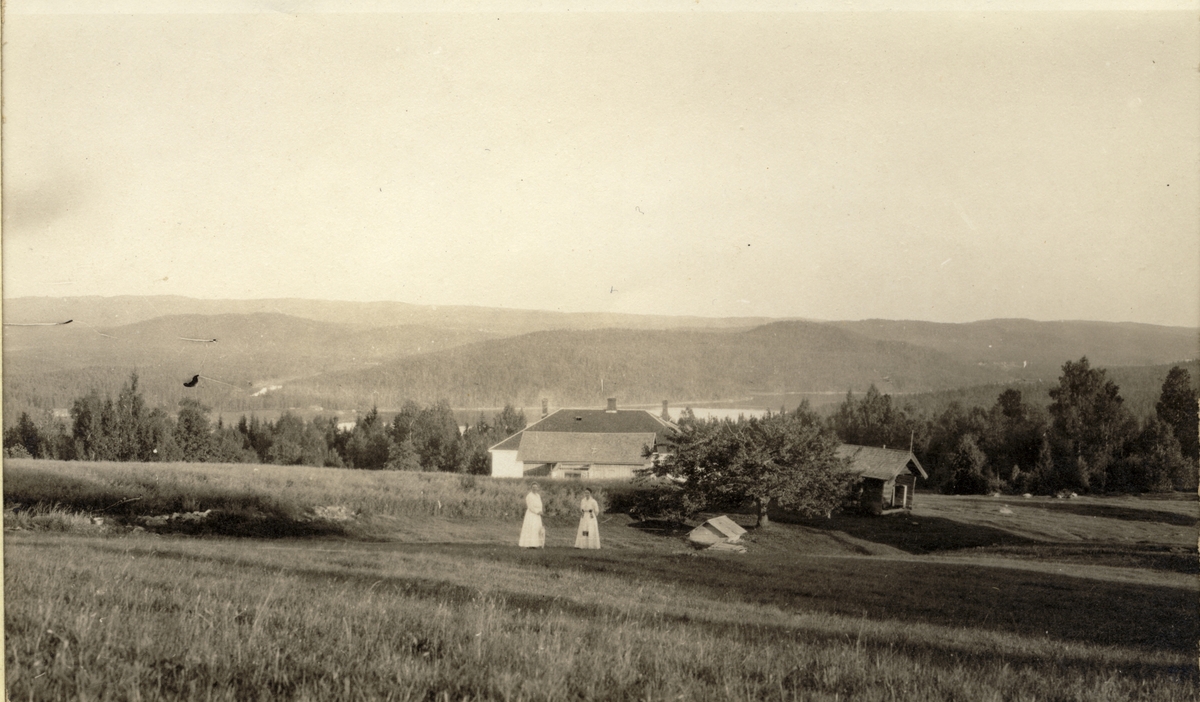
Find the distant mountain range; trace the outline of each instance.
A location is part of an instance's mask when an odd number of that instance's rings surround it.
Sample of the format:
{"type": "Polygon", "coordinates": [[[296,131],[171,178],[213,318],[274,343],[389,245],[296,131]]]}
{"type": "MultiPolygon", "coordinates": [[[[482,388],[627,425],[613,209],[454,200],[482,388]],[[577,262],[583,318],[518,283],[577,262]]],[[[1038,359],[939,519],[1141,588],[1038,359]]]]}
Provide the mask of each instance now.
{"type": "Polygon", "coordinates": [[[849,322],[833,322],[829,324],[876,339],[905,342],[942,351],[969,362],[1008,365],[1019,363],[1059,368],[1066,359],[1076,359],[1086,354],[1093,363],[1108,366],[1152,365],[1196,358],[1200,353],[1200,332],[1196,328],[1170,327],[1133,323],[1115,323],[1080,321],[1041,322],[1023,319],[995,319],[985,321],[957,324],[910,321],[868,320],[849,322]]]}
{"type": "Polygon", "coordinates": [[[4,327],[4,396],[6,423],[22,408],[63,408],[93,387],[114,395],[134,368],[148,401],[171,408],[190,395],[217,409],[247,411],[318,405],[328,408],[396,407],[408,398],[423,403],[447,398],[456,407],[534,406],[544,397],[554,405],[600,406],[611,395],[628,405],[670,399],[674,404],[769,393],[863,390],[873,383],[886,392],[944,391],[985,384],[1053,382],[1063,362],[1087,355],[1096,366],[1148,366],[1200,357],[1200,331],[1194,328],[1073,321],[992,320],[963,324],[876,320],[843,322],[559,313],[482,308],[294,300],[202,301],[181,297],[19,298],[4,301],[5,322],[76,321],[57,327],[4,327]],[[204,378],[195,389],[181,385],[196,373],[204,378]]]}
{"type": "Polygon", "coordinates": [[[12,322],[76,319],[97,327],[115,327],[167,316],[188,315],[277,314],[324,322],[374,327],[415,325],[442,328],[465,329],[506,336],[550,329],[588,329],[607,328],[654,329],[690,328],[745,328],[778,320],[767,318],[719,318],[592,313],[574,313],[465,306],[431,306],[392,302],[355,302],[295,299],[215,300],[170,296],[134,296],[62,298],[28,297],[4,300],[4,320],[12,322]]]}
{"type": "Polygon", "coordinates": [[[297,386],[345,402],[360,387],[379,388],[382,400],[390,404],[408,397],[426,398],[442,396],[464,406],[497,406],[509,401],[534,406],[543,396],[556,406],[601,404],[606,396],[618,396],[627,403],[652,403],[661,399],[708,400],[763,393],[864,388],[872,382],[897,388],[940,389],[995,380],[998,374],[935,350],[900,342],[876,340],[817,322],[777,322],[743,331],[649,330],[552,330],[465,345],[445,352],[396,358],[369,369],[323,374],[298,381],[297,386]]]}

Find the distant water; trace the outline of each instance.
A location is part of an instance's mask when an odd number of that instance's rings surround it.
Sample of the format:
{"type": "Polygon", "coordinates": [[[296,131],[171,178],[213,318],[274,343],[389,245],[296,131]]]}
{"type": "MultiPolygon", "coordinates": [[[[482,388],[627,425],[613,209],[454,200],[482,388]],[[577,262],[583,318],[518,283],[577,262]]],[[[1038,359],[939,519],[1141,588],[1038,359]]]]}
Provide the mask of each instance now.
{"type": "MultiPolygon", "coordinates": [[[[830,409],[844,398],[845,394],[838,392],[821,393],[813,392],[798,393],[787,393],[758,395],[743,399],[717,402],[707,401],[700,405],[690,407],[698,418],[736,419],[740,416],[749,417],[760,417],[769,412],[778,412],[782,409],[789,411],[794,410],[802,401],[807,400],[814,409],[830,409]]],[[[677,419],[687,404],[681,404],[668,409],[673,420],[677,419]]]]}
{"type": "MultiPolygon", "coordinates": [[[[698,419],[737,419],[740,417],[760,417],[766,414],[770,410],[755,408],[714,408],[696,407],[691,409],[698,419]]],[[[678,420],[682,410],[670,411],[672,421],[678,420]]]]}
{"type": "MultiPolygon", "coordinates": [[[[736,399],[669,402],[668,410],[672,420],[678,419],[684,409],[690,407],[697,417],[736,418],[740,415],[748,417],[765,415],[768,411],[777,412],[782,408],[792,411],[806,398],[814,409],[827,412],[842,401],[845,396],[844,392],[796,392],[759,394],[736,399]]],[[[501,408],[466,409],[456,407],[455,414],[461,424],[476,422],[481,411],[488,419],[501,408]]],[[[629,404],[618,406],[622,409],[643,409],[659,416],[662,404],[629,404]]],[[[541,417],[541,406],[519,408],[531,424],[541,417]]],[[[551,412],[562,408],[558,406],[550,406],[551,412]]],[[[595,409],[601,409],[604,405],[596,405],[595,409]]]]}
{"type": "MultiPolygon", "coordinates": [[[[706,409],[745,409],[778,411],[782,408],[790,411],[795,409],[806,398],[812,407],[840,403],[845,397],[845,391],[831,391],[829,392],[795,392],[754,395],[747,398],[721,401],[704,401],[693,407],[693,411],[697,411],[701,406],[706,409]]],[[[685,407],[687,403],[679,403],[679,409],[685,407]]]]}
{"type": "MultiPolygon", "coordinates": [[[[694,403],[671,402],[668,409],[671,419],[676,420],[685,408],[690,407],[698,418],[716,417],[736,419],[740,414],[747,417],[762,416],[768,412],[777,412],[782,408],[791,411],[805,398],[814,409],[828,411],[841,402],[845,396],[845,392],[796,392],[754,395],[743,398],[723,400],[702,400],[694,403]]],[[[255,416],[261,421],[277,421],[285,411],[308,422],[315,417],[337,418],[340,428],[348,429],[354,425],[359,413],[352,410],[336,410],[312,407],[285,410],[219,411],[214,413],[213,422],[219,417],[226,425],[235,425],[242,416],[255,416]]],[[[477,423],[481,412],[489,420],[501,408],[455,408],[454,413],[461,431],[468,424],[477,423]]],[[[523,411],[528,422],[537,421],[541,413],[541,407],[523,407],[523,411]]],[[[661,412],[661,405],[623,405],[621,409],[645,409],[657,415],[661,412]]],[[[385,422],[390,422],[398,410],[390,408],[379,408],[380,418],[385,422]]],[[[561,408],[551,406],[551,412],[561,408]]]]}

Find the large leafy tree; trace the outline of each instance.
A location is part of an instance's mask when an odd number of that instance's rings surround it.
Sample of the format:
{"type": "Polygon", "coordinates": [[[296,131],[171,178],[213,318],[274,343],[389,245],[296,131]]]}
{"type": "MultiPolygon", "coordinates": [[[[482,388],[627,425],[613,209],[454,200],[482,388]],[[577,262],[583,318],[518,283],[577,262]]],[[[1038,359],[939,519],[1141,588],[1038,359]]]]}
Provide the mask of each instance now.
{"type": "Polygon", "coordinates": [[[770,507],[778,506],[811,516],[827,514],[841,504],[855,478],[845,471],[845,461],[835,456],[838,438],[805,403],[794,412],[774,414],[759,418],[732,420],[682,421],[679,432],[670,441],[670,449],[655,461],[653,473],[681,480],[685,510],[695,512],[710,507],[752,502],[755,507],[759,527],[768,527],[770,507]]]}
{"type": "Polygon", "coordinates": [[[405,404],[393,419],[391,437],[398,446],[409,440],[418,454],[420,465],[426,470],[439,470],[449,472],[457,472],[465,466],[457,421],[448,401],[442,400],[436,404],[423,408],[410,401],[405,404]]]}
{"type": "Polygon", "coordinates": [[[929,485],[953,493],[954,475],[957,469],[955,459],[961,438],[968,435],[975,437],[983,436],[987,432],[988,424],[988,414],[983,408],[977,407],[965,408],[957,401],[951,401],[945,409],[926,423],[927,439],[923,448],[919,447],[915,450],[930,473],[929,485]]]}
{"type": "Polygon", "coordinates": [[[390,455],[394,450],[395,445],[385,424],[380,417],[377,408],[373,407],[371,411],[362,416],[351,431],[345,447],[345,458],[352,467],[371,470],[383,469],[388,464],[390,455]]]}
{"type": "Polygon", "coordinates": [[[1190,375],[1187,369],[1176,366],[1170,370],[1162,386],[1160,398],[1156,405],[1157,418],[1170,426],[1179,444],[1182,455],[1195,463],[1200,457],[1200,440],[1197,435],[1200,428],[1200,407],[1197,402],[1197,394],[1192,385],[1190,375]]]}
{"type": "Polygon", "coordinates": [[[978,446],[986,456],[989,469],[989,490],[1007,486],[1015,488],[1023,486],[1027,481],[1023,476],[1032,472],[1037,463],[1043,439],[1048,427],[1043,408],[1026,404],[1019,390],[1008,389],[999,395],[995,404],[988,412],[986,425],[978,436],[978,446]]]}
{"type": "Polygon", "coordinates": [[[111,450],[111,427],[114,423],[113,418],[114,413],[111,398],[106,402],[100,398],[98,391],[93,389],[86,395],[75,400],[70,412],[72,419],[72,436],[75,441],[75,455],[85,460],[114,460],[115,452],[111,450]]]}
{"type": "Polygon", "coordinates": [[[417,452],[411,440],[407,439],[398,444],[390,442],[389,447],[388,459],[384,467],[389,470],[418,471],[422,469],[417,452]]]}
{"type": "Polygon", "coordinates": [[[111,438],[116,461],[150,461],[156,458],[156,451],[162,442],[162,417],[166,413],[148,408],[138,386],[139,378],[137,372],[132,372],[128,381],[123,385],[114,407],[114,432],[111,438]]]}
{"type": "Polygon", "coordinates": [[[5,448],[14,448],[18,447],[29,456],[35,458],[42,458],[45,453],[44,449],[48,441],[41,433],[33,419],[26,412],[22,412],[16,425],[5,431],[3,444],[5,448]]]}
{"type": "Polygon", "coordinates": [[[1087,358],[1083,357],[1077,362],[1068,361],[1063,365],[1058,387],[1051,389],[1049,393],[1053,401],[1049,408],[1056,437],[1059,441],[1061,458],[1056,461],[1060,468],[1065,468],[1067,481],[1078,483],[1078,487],[1104,489],[1108,468],[1119,456],[1119,450],[1137,429],[1136,422],[1123,406],[1118,386],[1107,378],[1104,369],[1092,369],[1087,358]]]}
{"type": "Polygon", "coordinates": [[[492,428],[497,442],[522,430],[528,425],[524,412],[515,408],[510,404],[506,404],[500,413],[493,416],[492,428]]]}
{"type": "Polygon", "coordinates": [[[302,465],[321,466],[325,465],[328,450],[324,433],[316,421],[309,423],[287,411],[273,424],[273,442],[267,453],[270,463],[285,465],[302,465]]]}
{"type": "Polygon", "coordinates": [[[193,398],[184,398],[180,403],[174,434],[174,443],[178,448],[183,460],[195,462],[206,462],[212,459],[214,452],[212,430],[208,415],[212,409],[193,398]]]}
{"type": "Polygon", "coordinates": [[[928,441],[925,423],[913,417],[911,411],[896,407],[890,394],[881,394],[873,383],[861,399],[856,399],[850,391],[830,421],[838,436],[846,443],[882,447],[907,447],[911,444],[928,441]]]}
{"type": "Polygon", "coordinates": [[[1181,455],[1179,443],[1170,425],[1156,417],[1147,417],[1140,432],[1131,442],[1126,456],[1115,464],[1110,474],[1109,487],[1120,490],[1133,491],[1165,492],[1177,488],[1182,489],[1195,488],[1195,471],[1187,469],[1189,462],[1181,455]]]}
{"type": "Polygon", "coordinates": [[[244,442],[257,456],[259,462],[270,462],[269,456],[271,447],[273,443],[273,429],[270,423],[261,421],[255,416],[251,416],[249,420],[243,415],[239,421],[237,428],[244,438],[244,442]]]}
{"type": "Polygon", "coordinates": [[[998,483],[984,453],[978,446],[973,435],[967,434],[961,438],[951,458],[951,465],[953,469],[953,477],[950,491],[955,494],[985,494],[996,488],[998,483]]]}

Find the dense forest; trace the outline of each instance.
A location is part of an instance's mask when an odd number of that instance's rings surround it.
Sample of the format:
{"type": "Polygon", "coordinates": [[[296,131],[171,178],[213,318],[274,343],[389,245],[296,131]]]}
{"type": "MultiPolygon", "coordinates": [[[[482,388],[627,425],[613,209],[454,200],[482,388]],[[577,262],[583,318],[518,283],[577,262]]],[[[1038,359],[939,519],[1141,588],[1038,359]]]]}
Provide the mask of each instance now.
{"type": "Polygon", "coordinates": [[[1172,367],[1163,381],[1153,413],[1139,417],[1126,407],[1119,387],[1103,369],[1092,368],[1086,357],[1064,364],[1057,384],[1048,389],[1049,405],[1028,401],[1019,389],[1008,388],[999,393],[990,407],[968,407],[953,399],[938,412],[922,412],[912,405],[900,408],[891,397],[872,388],[859,399],[850,394],[829,420],[842,441],[870,446],[911,447],[930,475],[930,487],[957,494],[1007,492],[1048,494],[1060,491],[1135,492],[1196,489],[1200,455],[1198,440],[1197,392],[1187,368],[1172,367]]]}
{"type": "Polygon", "coordinates": [[[140,392],[138,375],[134,372],[114,399],[94,391],[73,401],[69,422],[45,412],[39,420],[25,412],[3,435],[6,456],[79,460],[162,462],[181,461],[325,466],[378,470],[421,470],[486,474],[491,470],[487,448],[526,426],[524,413],[509,406],[489,417],[481,414],[461,431],[451,407],[444,402],[423,406],[408,401],[387,423],[374,408],[349,428],[339,428],[337,418],[315,417],[308,421],[286,412],[273,422],[244,416],[235,424],[211,421],[209,407],[192,398],[183,399],[174,415],[159,407],[150,408],[140,392]]]}
{"type": "MultiPolygon", "coordinates": [[[[1152,413],[1130,411],[1115,380],[1084,358],[1063,364],[1057,384],[1046,389],[1047,404],[1012,387],[998,391],[991,406],[966,406],[954,398],[932,410],[898,402],[872,385],[861,397],[850,393],[826,421],[841,441],[872,446],[911,447],[930,474],[930,487],[955,493],[1091,491],[1137,492],[1195,488],[1200,448],[1197,436],[1197,391],[1188,368],[1174,365],[1164,376],[1152,413]]],[[[4,434],[5,455],[68,460],[193,461],[294,464],[379,470],[423,470],[486,474],[490,469],[487,448],[526,426],[525,414],[511,406],[460,428],[448,401],[422,405],[410,400],[387,423],[374,408],[350,428],[339,428],[336,418],[303,419],[287,412],[273,422],[244,416],[235,424],[210,421],[210,408],[194,398],[184,398],[174,413],[146,404],[134,372],[114,399],[94,390],[73,400],[69,422],[48,412],[32,415],[25,411],[4,434]]]]}
{"type": "MultiPolygon", "coordinates": [[[[1026,403],[1047,406],[1051,401],[1050,390],[1058,385],[1056,378],[1052,376],[1045,379],[1005,383],[994,383],[929,392],[905,394],[891,393],[898,402],[920,413],[936,414],[952,402],[956,402],[964,408],[979,407],[987,408],[993,405],[997,397],[1006,390],[1020,391],[1026,403]]],[[[1170,370],[1177,366],[1188,371],[1194,382],[1200,379],[1200,361],[1193,360],[1174,364],[1118,367],[1108,367],[1105,374],[1120,387],[1124,407],[1139,418],[1153,414],[1160,395],[1161,387],[1170,370]]]]}

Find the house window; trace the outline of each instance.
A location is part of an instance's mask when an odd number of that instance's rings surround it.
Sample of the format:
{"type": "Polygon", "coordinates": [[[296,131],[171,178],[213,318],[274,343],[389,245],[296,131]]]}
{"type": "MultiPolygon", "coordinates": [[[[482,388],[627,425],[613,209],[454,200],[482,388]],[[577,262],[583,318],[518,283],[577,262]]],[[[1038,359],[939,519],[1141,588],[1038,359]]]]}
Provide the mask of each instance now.
{"type": "Polygon", "coordinates": [[[563,473],[563,478],[576,479],[582,479],[582,473],[578,471],[567,471],[563,473]]]}

